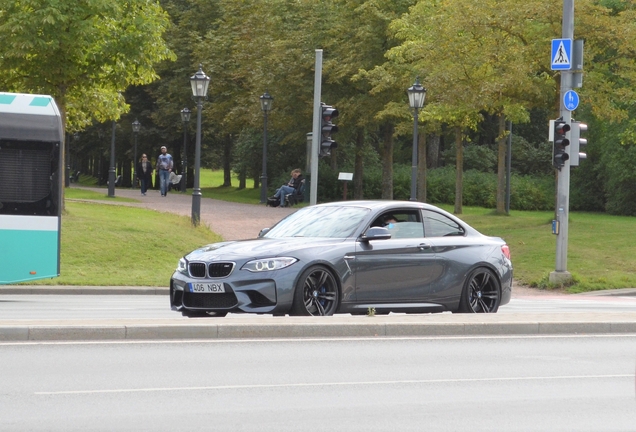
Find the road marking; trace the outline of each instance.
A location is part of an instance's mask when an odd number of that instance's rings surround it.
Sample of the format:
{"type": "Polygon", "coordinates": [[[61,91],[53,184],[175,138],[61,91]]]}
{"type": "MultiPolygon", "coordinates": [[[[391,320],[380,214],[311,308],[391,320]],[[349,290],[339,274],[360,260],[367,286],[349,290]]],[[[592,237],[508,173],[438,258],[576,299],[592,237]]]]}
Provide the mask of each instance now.
{"type": "Polygon", "coordinates": [[[159,392],[191,391],[232,390],[255,389],[297,388],[320,387],[359,386],[393,385],[410,384],[435,384],[458,383],[497,382],[531,381],[550,380],[571,380],[596,379],[635,378],[633,374],[619,375],[585,375],[563,376],[521,377],[452,379],[404,380],[382,381],[335,382],[319,383],[302,383],[268,384],[227,385],[213,386],[189,387],[171,387],[149,388],[125,389],[79,390],[40,392],[35,392],[34,395],[62,395],[85,394],[97,394],[159,392]]]}

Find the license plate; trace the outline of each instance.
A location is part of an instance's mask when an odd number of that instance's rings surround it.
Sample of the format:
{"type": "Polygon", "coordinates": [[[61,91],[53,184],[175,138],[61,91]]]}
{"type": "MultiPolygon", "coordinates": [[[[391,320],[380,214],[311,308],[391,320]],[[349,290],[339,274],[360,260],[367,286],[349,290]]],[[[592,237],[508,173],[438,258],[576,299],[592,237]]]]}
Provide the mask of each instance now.
{"type": "Polygon", "coordinates": [[[205,293],[225,293],[224,285],[221,283],[190,283],[189,288],[190,292],[205,293]]]}

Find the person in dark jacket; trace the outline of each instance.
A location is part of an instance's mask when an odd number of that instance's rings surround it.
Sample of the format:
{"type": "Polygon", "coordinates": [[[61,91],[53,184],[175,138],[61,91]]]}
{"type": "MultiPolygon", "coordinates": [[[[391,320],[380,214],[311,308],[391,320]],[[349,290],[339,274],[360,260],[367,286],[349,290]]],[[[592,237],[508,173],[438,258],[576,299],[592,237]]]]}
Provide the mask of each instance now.
{"type": "Polygon", "coordinates": [[[136,171],[136,175],[140,182],[141,192],[142,195],[145,196],[148,189],[151,185],[152,181],[152,174],[153,168],[150,162],[147,157],[147,155],[143,154],[140,161],[137,164],[136,171]]]}
{"type": "Polygon", "coordinates": [[[286,185],[282,185],[270,199],[270,201],[277,201],[281,207],[285,207],[285,196],[296,192],[300,188],[302,179],[302,171],[299,169],[294,169],[291,173],[291,179],[286,185]]]}

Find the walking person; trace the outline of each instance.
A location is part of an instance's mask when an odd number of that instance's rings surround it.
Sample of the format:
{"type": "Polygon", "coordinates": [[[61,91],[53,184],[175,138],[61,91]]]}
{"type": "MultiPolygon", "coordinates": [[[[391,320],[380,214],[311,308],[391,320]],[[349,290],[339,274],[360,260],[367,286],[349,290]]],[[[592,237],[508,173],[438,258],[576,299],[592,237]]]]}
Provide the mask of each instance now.
{"type": "Polygon", "coordinates": [[[161,153],[157,159],[157,170],[159,174],[160,180],[160,186],[161,196],[165,197],[167,195],[169,184],[169,178],[173,168],[173,159],[171,155],[167,151],[166,146],[161,146],[161,153]]]}
{"type": "Polygon", "coordinates": [[[148,159],[146,154],[143,154],[140,161],[137,164],[136,172],[137,174],[137,179],[140,181],[141,195],[145,196],[148,189],[151,185],[152,179],[152,173],[153,169],[151,164],[148,159]]]}

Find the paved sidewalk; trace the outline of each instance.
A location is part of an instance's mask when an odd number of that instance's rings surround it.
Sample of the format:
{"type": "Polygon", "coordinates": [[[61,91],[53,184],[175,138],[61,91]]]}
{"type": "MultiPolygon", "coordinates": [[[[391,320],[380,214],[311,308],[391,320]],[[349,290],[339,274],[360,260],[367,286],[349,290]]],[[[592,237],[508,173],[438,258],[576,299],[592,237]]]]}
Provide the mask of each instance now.
{"type": "MultiPolygon", "coordinates": [[[[224,318],[208,318],[186,319],[175,313],[175,318],[166,320],[4,320],[0,319],[0,341],[110,340],[197,339],[325,337],[404,337],[429,336],[510,335],[636,333],[636,312],[606,313],[587,313],[501,314],[426,314],[377,316],[373,317],[340,315],[332,317],[278,317],[251,315],[231,316],[224,318]]],[[[240,204],[203,198],[201,205],[201,221],[227,240],[254,238],[262,228],[270,226],[296,209],[240,204]]],[[[33,294],[126,294],[168,295],[168,287],[108,287],[22,286],[0,286],[0,295],[33,294]]],[[[150,190],[146,196],[140,196],[139,190],[119,189],[115,191],[116,196],[139,199],[139,203],[116,203],[191,216],[191,190],[186,194],[172,192],[162,198],[158,191],[150,190]]],[[[636,295],[636,289],[615,290],[588,295],[636,295]]],[[[526,295],[539,290],[519,289],[526,295]]],[[[106,194],[106,189],[88,188],[106,194]]]]}

